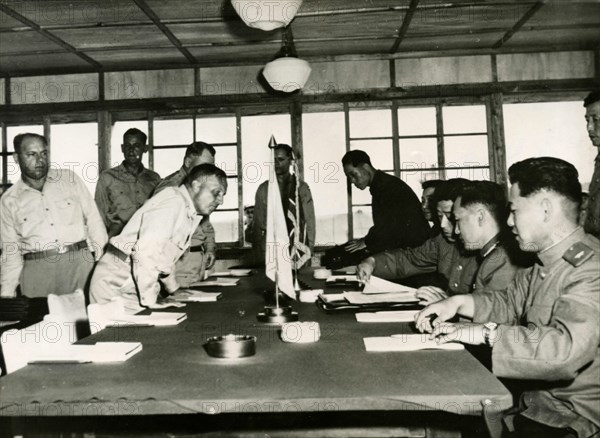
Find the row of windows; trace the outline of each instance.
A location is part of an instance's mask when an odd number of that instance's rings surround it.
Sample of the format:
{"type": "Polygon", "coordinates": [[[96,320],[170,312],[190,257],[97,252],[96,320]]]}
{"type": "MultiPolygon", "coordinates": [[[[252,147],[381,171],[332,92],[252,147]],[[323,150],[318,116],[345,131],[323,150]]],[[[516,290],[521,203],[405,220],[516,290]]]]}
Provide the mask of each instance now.
{"type": "MultiPolygon", "coordinates": [[[[350,238],[363,236],[371,225],[370,193],[352,188],[349,194],[340,160],[347,150],[362,149],[369,154],[375,167],[401,177],[420,197],[422,181],[430,179],[460,177],[472,179],[490,179],[486,109],[484,105],[381,108],[367,109],[346,107],[324,112],[310,112],[310,107],[302,109],[303,177],[311,188],[317,217],[317,245],[328,245],[344,242],[350,238]]],[[[270,156],[267,144],[272,134],[279,143],[291,143],[291,118],[289,114],[242,116],[220,114],[219,116],[170,119],[153,119],[151,130],[147,120],[114,123],[112,134],[111,162],[117,166],[123,157],[120,148],[123,133],[132,126],[151,133],[152,152],[144,157],[145,163],[164,177],[177,170],[182,164],[185,147],[195,139],[214,144],[217,151],[216,162],[229,176],[229,186],[224,205],[212,215],[218,241],[243,245],[243,207],[254,203],[256,188],[268,177],[270,156]]],[[[555,103],[504,104],[504,115],[507,164],[532,156],[549,155],[567,159],[577,166],[583,183],[590,181],[594,151],[585,132],[584,110],[580,102],[559,102],[555,103]]],[[[78,124],[55,124],[51,126],[51,160],[54,165],[71,168],[82,178],[93,193],[98,176],[97,123],[78,124]]],[[[12,126],[6,128],[8,142],[4,150],[9,153],[13,151],[12,138],[21,131],[43,133],[43,126],[12,126]]],[[[2,182],[15,182],[21,175],[13,160],[5,154],[7,173],[2,175],[2,182]]]]}

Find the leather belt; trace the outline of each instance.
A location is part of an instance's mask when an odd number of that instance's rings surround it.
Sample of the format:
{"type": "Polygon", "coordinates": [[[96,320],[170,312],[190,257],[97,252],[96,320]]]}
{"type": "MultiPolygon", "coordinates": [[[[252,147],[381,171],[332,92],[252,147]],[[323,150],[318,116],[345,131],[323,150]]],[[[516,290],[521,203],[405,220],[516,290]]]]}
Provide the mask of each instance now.
{"type": "Polygon", "coordinates": [[[69,245],[63,245],[56,248],[45,250],[43,251],[27,253],[23,255],[24,260],[36,260],[55,257],[70,251],[76,251],[88,247],[86,239],[69,245]]]}
{"type": "Polygon", "coordinates": [[[108,244],[106,248],[106,252],[116,257],[120,260],[124,262],[126,262],[129,260],[130,256],[111,244],[108,244]]]}
{"type": "Polygon", "coordinates": [[[192,246],[190,247],[189,251],[192,252],[207,252],[205,251],[205,247],[202,243],[202,245],[192,246]]]}

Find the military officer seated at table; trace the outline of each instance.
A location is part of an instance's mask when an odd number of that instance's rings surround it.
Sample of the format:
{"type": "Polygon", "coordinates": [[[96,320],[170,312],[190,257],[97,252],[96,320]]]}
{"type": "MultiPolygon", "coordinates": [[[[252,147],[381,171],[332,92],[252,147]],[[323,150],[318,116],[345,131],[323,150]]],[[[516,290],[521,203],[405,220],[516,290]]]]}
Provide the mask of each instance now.
{"type": "Polygon", "coordinates": [[[192,236],[203,217],[208,217],[222,202],[227,190],[227,181],[226,174],[214,165],[206,163],[195,167],[188,174],[183,185],[176,187],[167,187],[147,201],[132,217],[119,235],[111,238],[105,254],[99,262],[94,272],[90,290],[90,299],[92,303],[104,303],[117,296],[122,297],[127,312],[134,313],[145,308],[161,308],[179,305],[168,300],[160,301],[161,283],[168,294],[172,294],[181,289],[175,278],[175,264],[190,244],[192,236]]]}
{"type": "MultiPolygon", "coordinates": [[[[176,263],[176,278],[181,287],[187,287],[204,279],[205,270],[212,268],[216,259],[215,255],[216,251],[215,232],[210,220],[209,216],[205,216],[192,236],[191,245],[176,263]]],[[[175,187],[181,185],[192,168],[203,163],[214,164],[216,151],[212,145],[200,141],[196,141],[187,147],[182,166],[179,170],[160,181],[155,189],[154,194],[158,193],[167,187],[175,187]]]]}
{"type": "MultiPolygon", "coordinates": [[[[473,291],[503,291],[507,288],[514,278],[519,268],[529,267],[533,262],[527,255],[519,249],[513,236],[507,228],[506,221],[508,214],[507,201],[504,188],[498,184],[487,181],[474,181],[466,186],[456,200],[453,207],[453,214],[455,226],[455,233],[461,240],[465,250],[477,252],[478,266],[473,285],[473,291]]],[[[417,296],[423,304],[429,304],[447,298],[448,294],[442,289],[433,286],[421,287],[417,292],[417,296]]]]}
{"type": "Polygon", "coordinates": [[[25,133],[14,137],[14,157],[21,170],[21,178],[3,194],[0,204],[0,239],[2,246],[0,296],[9,298],[16,297],[18,288],[23,296],[34,298],[47,297],[50,293],[59,295],[71,293],[78,289],[87,289],[94,261],[100,257],[108,238],[102,219],[91,195],[79,177],[69,170],[49,167],[50,159],[47,139],[39,134],[25,133]]]}
{"type": "Polygon", "coordinates": [[[508,221],[522,250],[537,254],[536,265],[519,272],[514,281],[506,291],[454,296],[426,307],[416,317],[416,326],[441,342],[456,341],[471,344],[486,344],[491,348],[493,373],[500,377],[519,380],[528,389],[522,394],[517,415],[507,419],[521,437],[591,437],[600,434],[600,348],[600,271],[599,267],[600,241],[577,225],[581,191],[577,170],[571,164],[556,158],[543,157],[527,159],[509,167],[511,212],[508,221]],[[445,322],[457,315],[473,319],[472,323],[453,323],[445,322]]]}
{"type": "Polygon", "coordinates": [[[473,286],[474,280],[478,265],[476,254],[466,250],[455,234],[452,210],[454,202],[469,181],[461,178],[455,178],[444,182],[437,187],[434,204],[441,226],[442,233],[431,238],[421,245],[415,248],[399,249],[383,252],[367,258],[358,265],[357,274],[360,281],[368,282],[371,275],[395,281],[400,281],[404,284],[412,287],[429,286],[435,286],[442,290],[447,290],[449,294],[471,293],[473,286]]]}

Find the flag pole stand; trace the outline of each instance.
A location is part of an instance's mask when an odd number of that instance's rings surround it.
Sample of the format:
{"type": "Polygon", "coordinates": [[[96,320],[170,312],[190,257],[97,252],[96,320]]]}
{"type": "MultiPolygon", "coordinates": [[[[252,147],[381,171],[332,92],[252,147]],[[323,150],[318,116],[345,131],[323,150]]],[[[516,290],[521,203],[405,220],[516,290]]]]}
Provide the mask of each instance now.
{"type": "Polygon", "coordinates": [[[265,306],[264,311],[257,314],[257,320],[263,323],[275,325],[281,325],[288,322],[298,321],[299,316],[297,312],[293,311],[291,306],[280,306],[279,301],[279,289],[277,279],[277,270],[275,274],[276,279],[275,284],[275,306],[265,306]]]}

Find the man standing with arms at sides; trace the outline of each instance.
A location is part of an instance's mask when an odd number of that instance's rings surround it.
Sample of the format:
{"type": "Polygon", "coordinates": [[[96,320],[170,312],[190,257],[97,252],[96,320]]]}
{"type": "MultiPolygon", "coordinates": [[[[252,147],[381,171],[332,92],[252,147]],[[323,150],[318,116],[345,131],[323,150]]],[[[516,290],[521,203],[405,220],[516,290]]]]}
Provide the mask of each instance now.
{"type": "Polygon", "coordinates": [[[520,271],[506,291],[455,296],[428,306],[416,315],[416,326],[441,342],[454,341],[477,345],[486,344],[492,349],[492,371],[499,377],[521,380],[528,390],[523,393],[513,424],[518,437],[567,438],[596,436],[600,431],[600,382],[598,378],[600,371],[600,273],[598,266],[600,241],[583,230],[577,223],[582,191],[577,171],[571,164],[556,158],[543,157],[527,159],[509,167],[511,212],[508,221],[521,249],[538,255],[534,267],[520,271]],[[472,319],[474,323],[445,323],[457,315],[472,319]],[[430,315],[436,315],[430,324],[430,315]]]}
{"type": "MultiPolygon", "coordinates": [[[[286,224],[289,232],[293,229],[293,225],[288,215],[290,200],[295,200],[296,175],[290,174],[290,167],[293,161],[293,150],[288,144],[277,144],[274,148],[274,169],[279,186],[284,214],[286,218],[286,224]]],[[[266,249],[267,209],[268,191],[268,181],[264,181],[257,189],[255,200],[252,234],[252,242],[257,261],[264,262],[266,249]]],[[[315,243],[316,230],[314,205],[310,188],[306,182],[300,181],[298,189],[299,205],[300,230],[303,235],[298,238],[310,248],[312,254],[315,243]]]]}
{"type": "Polygon", "coordinates": [[[50,293],[59,295],[71,293],[78,289],[86,290],[95,259],[99,259],[108,237],[98,210],[89,192],[78,176],[68,170],[49,169],[48,143],[45,137],[37,134],[26,133],[17,135],[14,139],[15,158],[21,170],[21,179],[5,192],[0,202],[0,239],[2,246],[0,296],[8,298],[16,297],[19,284],[22,295],[32,298],[47,297],[50,293]]]}
{"type": "Polygon", "coordinates": [[[587,206],[587,213],[584,226],[586,232],[600,238],[600,90],[596,90],[588,95],[584,101],[584,106],[586,109],[586,120],[587,130],[592,143],[598,150],[598,154],[595,160],[594,170],[589,189],[589,196],[587,206]]]}
{"type": "Polygon", "coordinates": [[[179,307],[179,303],[158,300],[162,283],[167,293],[173,294],[181,289],[174,274],[176,261],[184,254],[191,242],[191,237],[203,217],[207,217],[222,203],[227,190],[227,176],[222,170],[211,164],[202,164],[192,169],[182,185],[175,187],[167,187],[151,198],[135,213],[119,235],[111,238],[105,254],[96,266],[90,288],[90,302],[95,303],[105,303],[116,297],[121,297],[127,312],[136,313],[146,307],[153,309],[175,306],[179,307]]]}
{"type": "Polygon", "coordinates": [[[424,216],[420,202],[416,195],[407,184],[400,179],[375,169],[372,165],[369,157],[364,151],[354,150],[346,153],[342,159],[344,172],[350,182],[360,190],[364,190],[369,186],[372,197],[372,204],[373,226],[365,237],[349,241],[345,246],[345,250],[350,253],[362,251],[367,255],[398,248],[415,247],[423,243],[429,236],[430,228],[424,216]]]}
{"type": "MultiPolygon", "coordinates": [[[[215,255],[216,251],[215,234],[214,229],[209,220],[209,216],[205,216],[192,236],[191,245],[176,263],[176,278],[181,287],[189,287],[193,284],[203,280],[205,271],[213,266],[216,259],[215,255]]],[[[213,146],[204,142],[198,141],[188,146],[186,150],[182,167],[177,171],[160,181],[155,189],[154,194],[158,193],[167,187],[176,187],[181,185],[189,173],[195,166],[206,163],[215,165],[215,150],[213,146]]]]}
{"type": "Polygon", "coordinates": [[[148,149],[146,142],[148,136],[136,128],[131,128],[125,132],[121,148],[125,160],[118,166],[102,172],[99,178],[95,194],[95,199],[107,229],[109,237],[118,235],[136,210],[149,198],[161,178],[157,173],[145,168],[142,162],[143,155],[148,149]]]}

